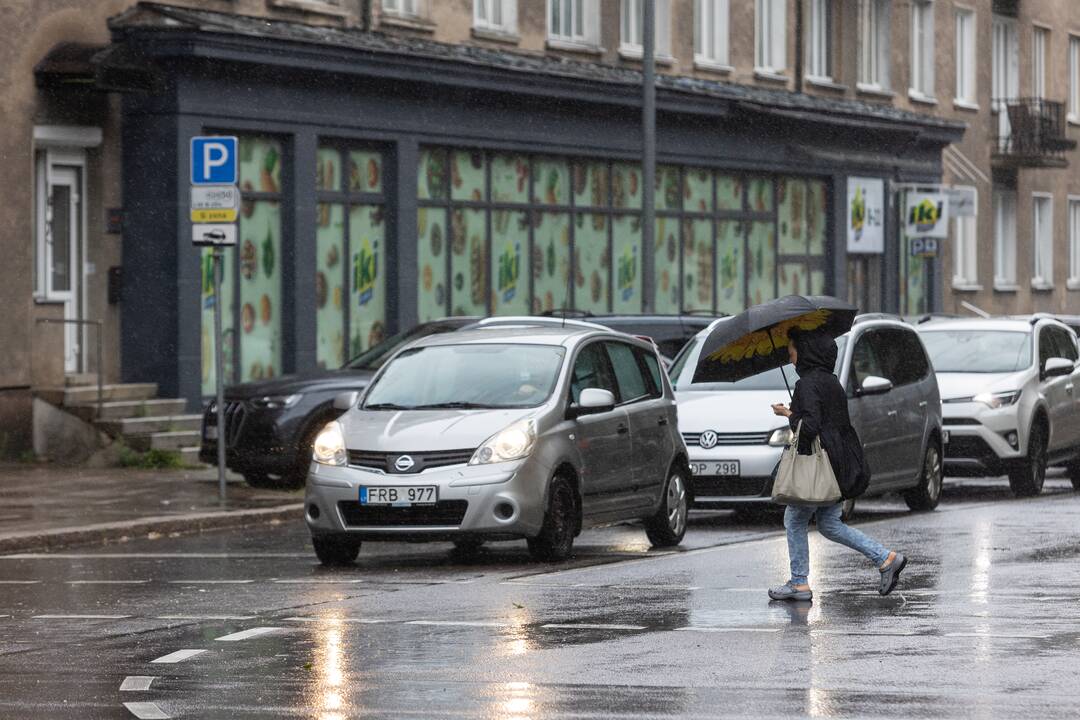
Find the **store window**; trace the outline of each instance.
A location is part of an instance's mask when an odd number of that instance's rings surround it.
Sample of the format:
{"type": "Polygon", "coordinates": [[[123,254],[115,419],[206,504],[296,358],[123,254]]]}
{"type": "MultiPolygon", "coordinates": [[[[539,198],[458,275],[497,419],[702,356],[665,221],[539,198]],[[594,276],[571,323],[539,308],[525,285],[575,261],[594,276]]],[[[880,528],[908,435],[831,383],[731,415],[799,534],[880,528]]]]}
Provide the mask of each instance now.
{"type": "Polygon", "coordinates": [[[695,30],[695,62],[706,65],[713,65],[725,68],[729,65],[729,0],[695,0],[694,26],[695,30]]]}
{"type": "Polygon", "coordinates": [[[890,54],[890,30],[891,0],[858,0],[858,85],[864,90],[888,90],[890,86],[889,64],[890,54]]]}
{"type": "Polygon", "coordinates": [[[833,29],[832,6],[833,0],[810,0],[809,11],[809,23],[807,29],[807,72],[810,77],[827,81],[832,81],[832,35],[833,29]]]}
{"type": "Polygon", "coordinates": [[[787,29],[786,10],[787,0],[756,0],[756,39],[755,70],[768,73],[782,73],[786,65],[786,33],[787,29]]]}
{"type": "Polygon", "coordinates": [[[975,11],[968,9],[957,9],[955,14],[956,30],[956,80],[955,101],[967,105],[973,105],[977,103],[976,87],[976,58],[975,11]]]}
{"type": "Polygon", "coordinates": [[[315,292],[316,296],[317,363],[324,368],[338,368],[347,360],[384,339],[386,316],[386,261],[383,183],[384,158],[378,150],[328,143],[323,143],[318,150],[315,178],[318,203],[317,207],[315,292]]]}
{"type": "Polygon", "coordinates": [[[911,79],[910,92],[917,97],[933,98],[935,93],[934,80],[935,47],[934,36],[934,4],[929,0],[911,0],[911,79]]]}
{"type": "Polygon", "coordinates": [[[206,395],[212,394],[215,386],[213,309],[216,302],[222,302],[223,352],[228,383],[265,379],[280,374],[282,369],[281,317],[284,306],[282,295],[281,190],[282,145],[278,139],[241,135],[239,147],[240,162],[239,177],[243,201],[239,221],[239,247],[225,253],[221,299],[214,297],[211,250],[204,247],[201,259],[202,290],[201,295],[202,392],[206,395]]]}

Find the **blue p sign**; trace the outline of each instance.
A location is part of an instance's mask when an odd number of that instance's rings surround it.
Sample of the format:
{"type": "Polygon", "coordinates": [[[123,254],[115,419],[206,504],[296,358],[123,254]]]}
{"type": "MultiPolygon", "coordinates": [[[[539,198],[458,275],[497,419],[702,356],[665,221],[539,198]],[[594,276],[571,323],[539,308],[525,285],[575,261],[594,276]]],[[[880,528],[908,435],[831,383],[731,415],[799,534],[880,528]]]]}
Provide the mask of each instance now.
{"type": "Polygon", "coordinates": [[[234,137],[216,136],[198,136],[191,139],[191,185],[235,185],[237,181],[238,138],[234,137]]]}

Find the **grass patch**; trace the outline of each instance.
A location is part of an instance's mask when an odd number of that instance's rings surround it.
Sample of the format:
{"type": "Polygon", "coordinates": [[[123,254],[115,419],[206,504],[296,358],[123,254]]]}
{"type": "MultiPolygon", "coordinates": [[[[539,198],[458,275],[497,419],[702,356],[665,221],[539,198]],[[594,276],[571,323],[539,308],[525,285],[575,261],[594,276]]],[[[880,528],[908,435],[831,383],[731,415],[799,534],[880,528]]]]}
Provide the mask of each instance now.
{"type": "Polygon", "coordinates": [[[180,454],[170,450],[152,449],[144,453],[140,453],[124,446],[120,451],[118,464],[122,467],[141,469],[182,469],[186,467],[180,454]]]}

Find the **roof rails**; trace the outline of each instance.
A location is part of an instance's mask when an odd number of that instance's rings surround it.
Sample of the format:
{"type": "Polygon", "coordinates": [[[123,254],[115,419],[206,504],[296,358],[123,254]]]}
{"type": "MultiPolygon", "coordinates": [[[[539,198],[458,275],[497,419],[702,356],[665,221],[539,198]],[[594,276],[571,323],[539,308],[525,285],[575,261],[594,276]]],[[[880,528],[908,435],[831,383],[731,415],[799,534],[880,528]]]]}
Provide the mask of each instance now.
{"type": "Polygon", "coordinates": [[[881,312],[874,312],[870,313],[864,313],[855,316],[853,324],[873,320],[887,320],[902,321],[902,319],[899,315],[881,312]]]}
{"type": "Polygon", "coordinates": [[[1036,324],[1041,320],[1059,320],[1056,316],[1050,313],[1044,312],[1037,312],[1031,314],[1029,321],[1032,326],[1036,324]]]}
{"type": "Polygon", "coordinates": [[[591,311],[572,308],[556,308],[554,309],[542,311],[539,315],[541,317],[568,318],[579,318],[596,317],[591,311]]]}
{"type": "Polygon", "coordinates": [[[485,328],[514,326],[519,327],[529,327],[527,326],[557,328],[566,327],[584,329],[609,331],[609,328],[598,324],[580,320],[546,316],[493,316],[478,321],[468,328],[485,328]]]}

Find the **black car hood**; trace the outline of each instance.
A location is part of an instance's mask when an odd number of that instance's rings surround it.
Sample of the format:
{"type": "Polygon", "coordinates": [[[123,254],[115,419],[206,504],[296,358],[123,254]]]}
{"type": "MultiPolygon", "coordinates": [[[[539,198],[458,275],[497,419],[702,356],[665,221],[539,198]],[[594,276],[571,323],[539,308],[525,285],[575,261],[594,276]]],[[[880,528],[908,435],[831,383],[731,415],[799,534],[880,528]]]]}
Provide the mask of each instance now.
{"type": "Polygon", "coordinates": [[[225,396],[235,399],[249,399],[254,397],[287,395],[301,393],[312,393],[316,392],[327,393],[360,390],[369,384],[374,374],[372,370],[350,369],[322,370],[283,376],[266,380],[244,383],[227,387],[225,396]]]}

